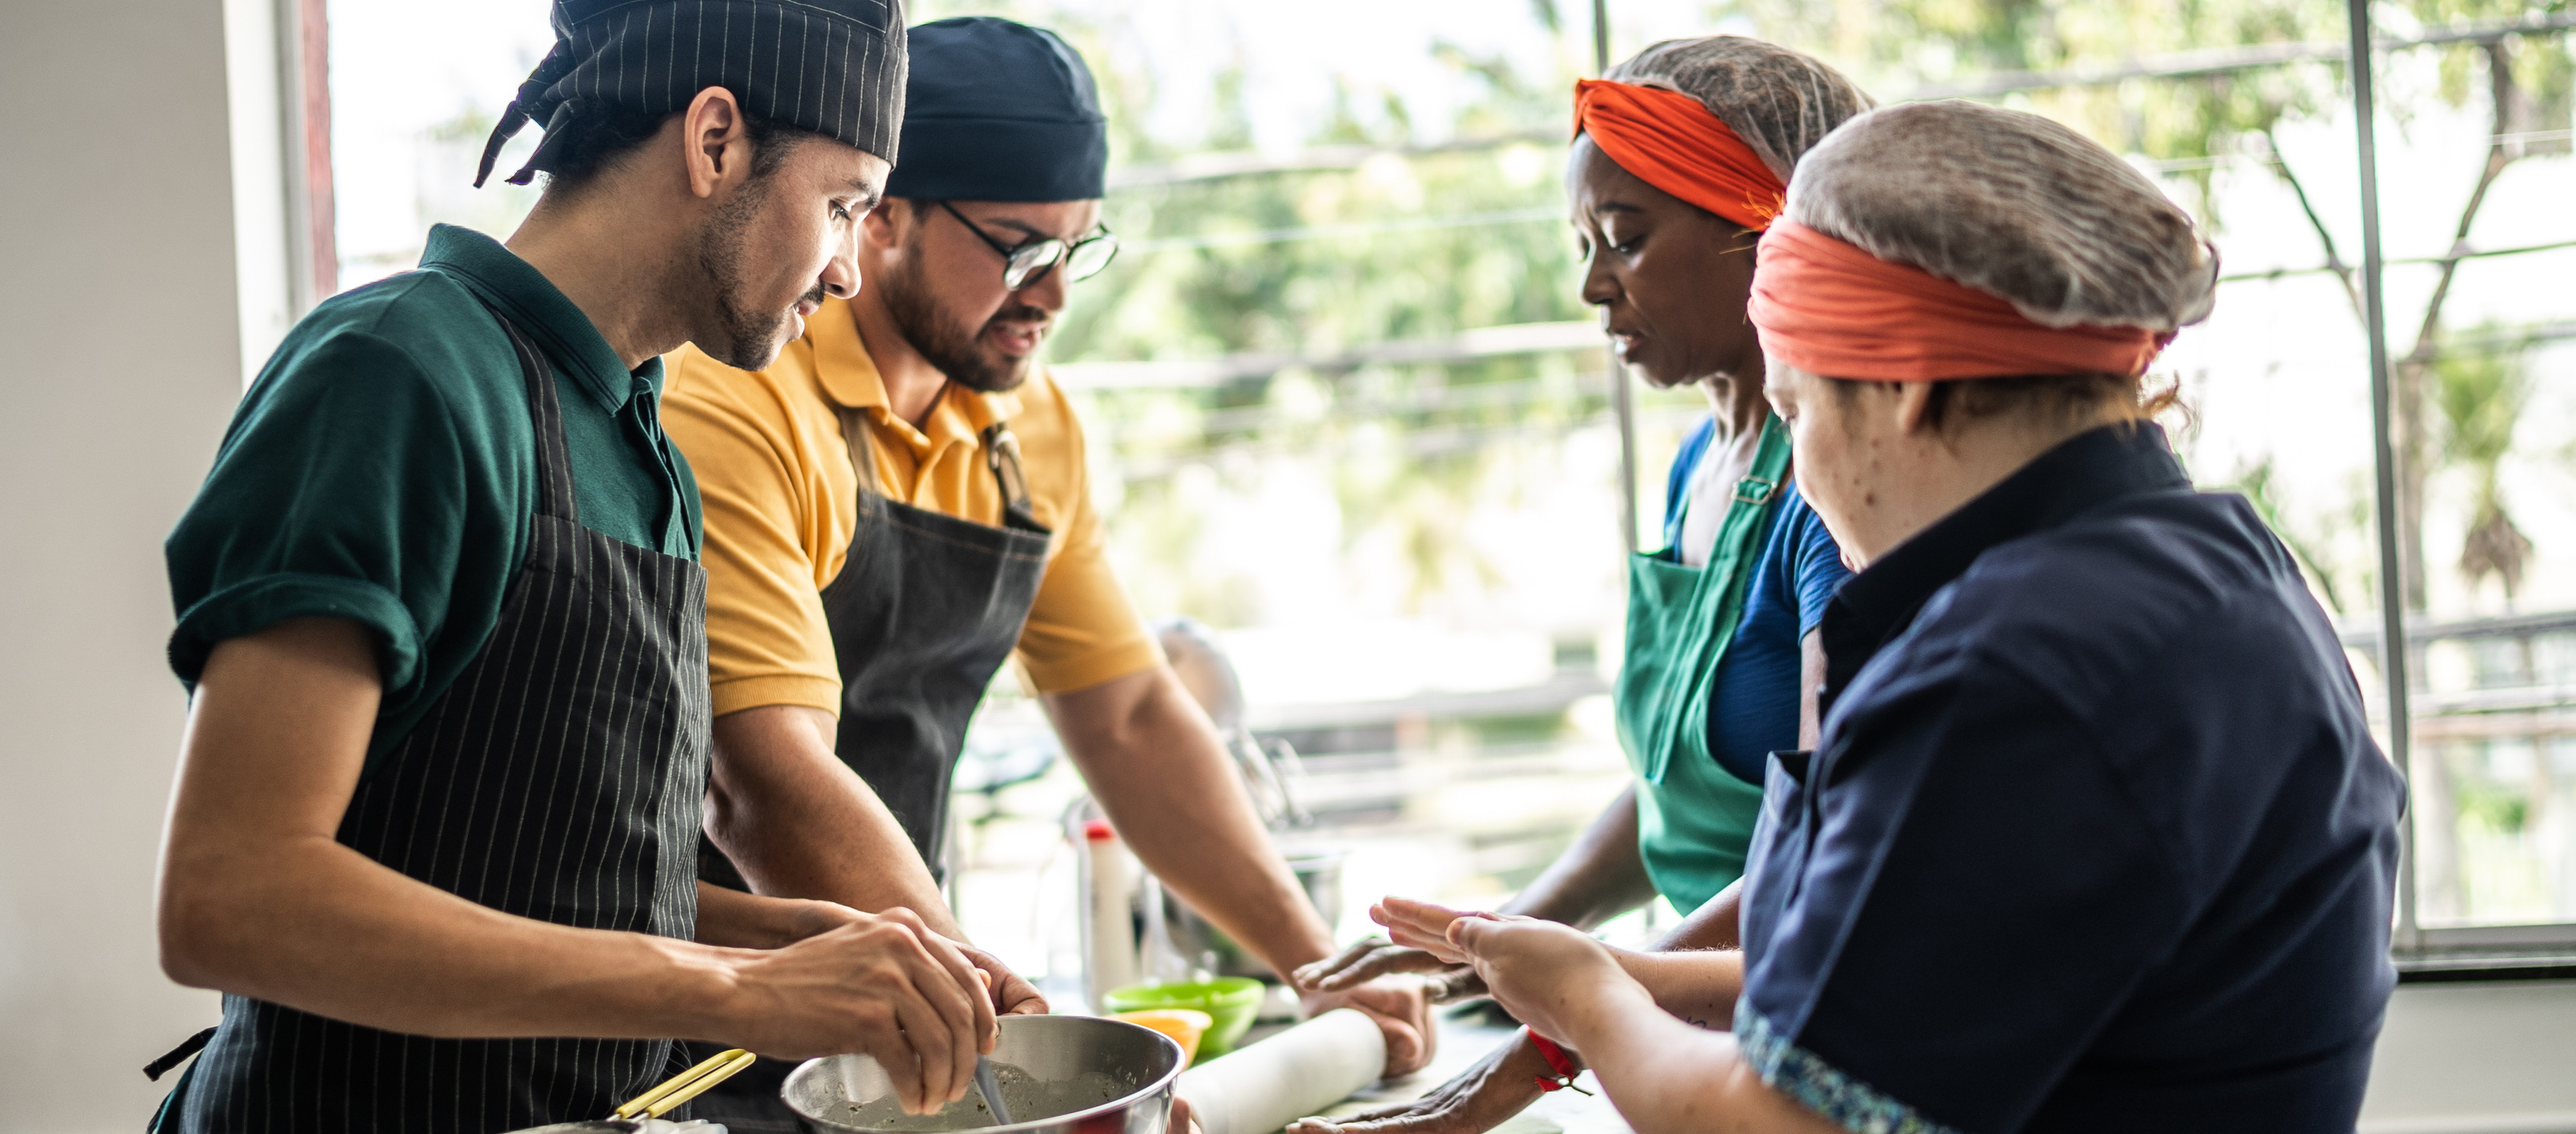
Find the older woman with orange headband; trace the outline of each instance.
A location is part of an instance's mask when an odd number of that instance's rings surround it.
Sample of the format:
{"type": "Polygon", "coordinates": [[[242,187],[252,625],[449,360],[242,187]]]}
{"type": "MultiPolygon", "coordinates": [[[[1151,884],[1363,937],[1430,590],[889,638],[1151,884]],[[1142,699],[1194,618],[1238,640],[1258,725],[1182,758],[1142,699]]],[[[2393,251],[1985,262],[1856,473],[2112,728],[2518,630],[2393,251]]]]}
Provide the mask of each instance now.
{"type": "MultiPolygon", "coordinates": [[[[1801,671],[1822,671],[1812,633],[1828,599],[1847,575],[1839,548],[1791,483],[1789,434],[1763,400],[1764,356],[1744,309],[1754,275],[1754,245],[1779,211],[1789,177],[1808,148],[1870,101],[1844,77],[1808,55],[1742,36],[1661,42],[1615,68],[1607,80],[1578,82],[1567,182],[1574,222],[1590,258],[1582,286],[1625,361],[1654,386],[1700,388],[1713,410],[1688,436],[1668,478],[1664,549],[1631,559],[1625,653],[1614,696],[1620,738],[1637,778],[1556,863],[1503,908],[1584,928],[1661,896],[1691,915],[1663,946],[1717,949],[1736,943],[1734,891],[1760,811],[1764,757],[1813,733],[1816,708],[1801,671]]],[[[1430,1095],[1340,1124],[1342,1131],[1467,1134],[1492,1127],[1571,1079],[1576,1056],[1524,1035],[1430,1095]]],[[[1369,941],[1299,976],[1320,991],[1345,987],[1381,972],[1445,967],[1422,950],[1369,941]]],[[[1473,972],[1456,966],[1444,976],[1453,998],[1482,991],[1473,972]]]]}
{"type": "Polygon", "coordinates": [[[2189,218],[2113,154],[2045,118],[1966,103],[1927,103],[1859,116],[1808,154],[1763,245],[1750,309],[1769,358],[1768,391],[1794,436],[1800,486],[1857,566],[1825,618],[1824,735],[1813,751],[1775,753],[1743,902],[1741,953],[1626,955],[1546,921],[1471,916],[1393,899],[1380,907],[1396,937],[1472,963],[1501,1001],[1535,1029],[1588,1055],[1610,1097],[1638,1131],[2170,1131],[2323,1134],[2353,1129],[2393,974],[2387,952],[2402,783],[2371,739],[2354,675],[2292,557],[2240,497],[2195,492],[2155,424],[2140,375],[2174,333],[2210,310],[2218,263],[2189,218]],[[1675,1016],[1732,1023],[1732,1035],[1696,1029],[1675,1016]]]}

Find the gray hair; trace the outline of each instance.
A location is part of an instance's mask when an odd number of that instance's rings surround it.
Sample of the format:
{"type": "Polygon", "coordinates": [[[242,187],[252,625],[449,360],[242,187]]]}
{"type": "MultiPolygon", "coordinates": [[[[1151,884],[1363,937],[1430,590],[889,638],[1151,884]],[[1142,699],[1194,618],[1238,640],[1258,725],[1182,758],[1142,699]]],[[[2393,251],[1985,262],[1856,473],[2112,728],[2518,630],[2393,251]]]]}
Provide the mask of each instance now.
{"type": "Polygon", "coordinates": [[[1669,89],[1697,100],[1734,131],[1784,184],[1790,180],[1802,156],[1838,126],[1875,105],[1871,97],[1829,65],[1804,53],[1747,36],[1719,35],[1657,42],[1611,69],[1605,77],[1624,83],[1669,89]]]}
{"type": "Polygon", "coordinates": [[[1808,154],[1788,191],[1783,217],[1859,247],[1871,254],[2001,297],[2039,325],[2133,326],[2167,333],[2206,318],[2213,307],[2219,259],[2189,214],[2169,200],[2149,178],[2100,145],[2059,123],[2035,114],[1955,100],[1889,106],[1851,119],[1808,154]]]}

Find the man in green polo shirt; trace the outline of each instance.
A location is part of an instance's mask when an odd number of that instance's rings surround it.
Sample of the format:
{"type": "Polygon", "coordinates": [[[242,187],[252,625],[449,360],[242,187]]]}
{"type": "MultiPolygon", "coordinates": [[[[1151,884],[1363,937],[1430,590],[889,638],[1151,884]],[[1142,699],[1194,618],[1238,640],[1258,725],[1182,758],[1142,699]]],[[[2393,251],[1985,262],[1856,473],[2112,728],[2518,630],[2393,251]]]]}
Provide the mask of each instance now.
{"type": "Polygon", "coordinates": [[[325,302],[289,336],[243,400],[204,487],[166,545],[177,623],[169,658],[194,695],[162,857],[159,921],[164,969],[181,983],[225,991],[224,1017],[158,1120],[183,1131],[499,1130],[598,1117],[671,1073],[672,1038],[712,1040],[788,1057],[863,1050],[896,1069],[901,1099],[914,1110],[962,1096],[995,1022],[974,967],[1001,968],[933,933],[914,915],[697,890],[695,848],[711,759],[696,487],[658,419],[662,354],[689,340],[741,367],[764,367],[822,300],[856,290],[850,230],[880,195],[901,121],[905,41],[900,15],[870,0],[557,0],[557,46],[522,87],[490,149],[532,118],[546,130],[528,171],[551,174],[540,204],[506,245],[460,228],[433,229],[420,269],[325,302]]]}

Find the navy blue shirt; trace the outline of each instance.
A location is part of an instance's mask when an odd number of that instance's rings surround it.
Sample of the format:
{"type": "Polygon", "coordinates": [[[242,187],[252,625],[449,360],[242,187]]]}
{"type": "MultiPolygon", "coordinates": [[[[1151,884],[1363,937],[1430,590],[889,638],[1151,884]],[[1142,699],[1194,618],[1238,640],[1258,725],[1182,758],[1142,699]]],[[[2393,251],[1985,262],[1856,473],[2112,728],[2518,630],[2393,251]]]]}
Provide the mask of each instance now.
{"type": "Polygon", "coordinates": [[[1838,593],[1823,623],[1828,699],[1821,747],[1774,760],[1749,866],[1743,918],[1747,971],[1735,1025],[1744,1053],[1768,1083],[1851,1130],[2350,1133],[2394,972],[2387,954],[2403,786],[2368,734],[2356,679],[2291,557],[2239,496],[2195,493],[2152,425],[2098,429],[2066,442],[1872,564],[1838,593]]]}
{"type": "MultiPolygon", "coordinates": [[[[1709,719],[1709,748],[1721,766],[1746,783],[1761,784],[1768,753],[1797,744],[1801,640],[1817,627],[1832,596],[1849,576],[1837,545],[1819,517],[1801,498],[1793,483],[1783,488],[1760,547],[1736,635],[1718,664],[1709,719]]],[[[1714,418],[1705,418],[1686,437],[1669,471],[1665,525],[1667,548],[1678,546],[1689,486],[1714,436],[1714,418]]]]}

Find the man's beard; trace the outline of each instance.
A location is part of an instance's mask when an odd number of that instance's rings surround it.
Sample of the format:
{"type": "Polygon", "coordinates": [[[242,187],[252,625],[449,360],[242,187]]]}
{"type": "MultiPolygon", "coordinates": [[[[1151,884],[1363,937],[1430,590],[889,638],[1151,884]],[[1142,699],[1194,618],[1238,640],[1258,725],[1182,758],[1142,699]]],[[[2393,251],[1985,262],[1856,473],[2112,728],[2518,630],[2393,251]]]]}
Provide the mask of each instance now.
{"type": "MultiPolygon", "coordinates": [[[[713,287],[720,343],[699,342],[699,346],[718,361],[741,370],[761,371],[776,361],[793,309],[755,310],[745,297],[744,268],[751,229],[760,217],[768,196],[765,180],[757,178],[726,202],[711,220],[700,241],[699,258],[702,271],[713,287]]],[[[819,284],[799,301],[819,304],[827,295],[819,284]]]]}
{"type": "MultiPolygon", "coordinates": [[[[997,359],[981,347],[980,338],[983,327],[961,327],[931,305],[926,288],[913,286],[907,277],[879,283],[887,312],[915,350],[950,381],[979,392],[998,393],[1015,389],[1027,379],[1033,358],[997,359]]],[[[1013,304],[998,311],[988,323],[1008,320],[1042,323],[1049,318],[1047,311],[1028,304],[1013,304]]]]}

